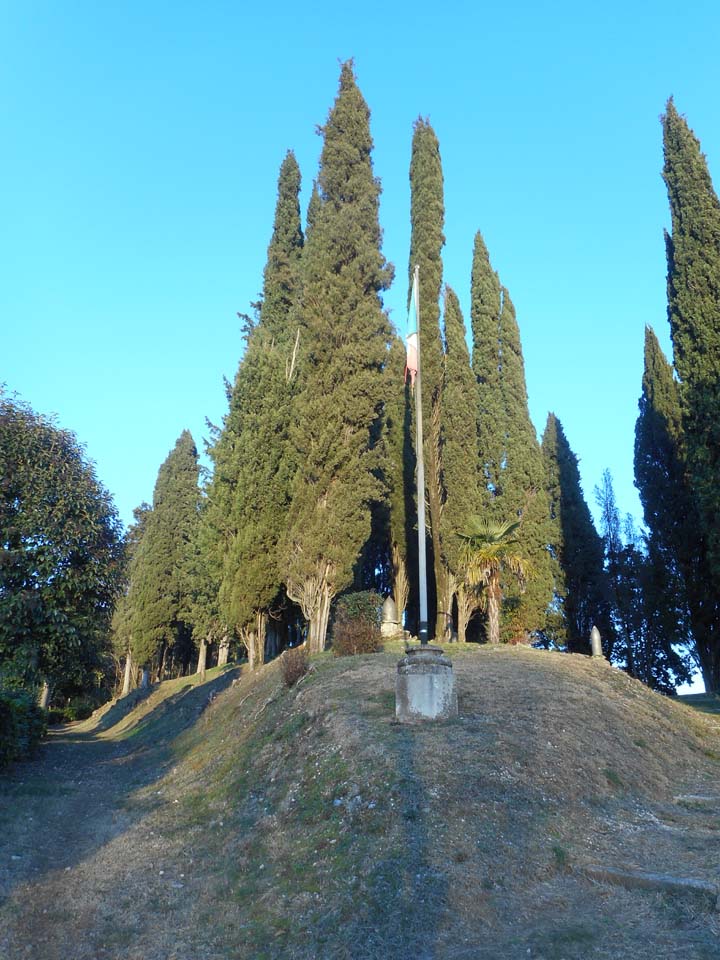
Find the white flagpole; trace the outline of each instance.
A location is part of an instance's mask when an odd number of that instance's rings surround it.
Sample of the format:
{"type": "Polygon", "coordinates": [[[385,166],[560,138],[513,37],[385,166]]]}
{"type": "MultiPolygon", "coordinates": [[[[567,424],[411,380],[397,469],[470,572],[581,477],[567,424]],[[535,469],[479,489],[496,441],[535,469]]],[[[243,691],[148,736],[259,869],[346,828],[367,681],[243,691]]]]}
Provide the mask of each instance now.
{"type": "Polygon", "coordinates": [[[428,639],[427,581],[426,566],[425,498],[423,427],[421,389],[421,369],[419,287],[419,266],[415,266],[412,293],[414,300],[417,329],[417,371],[415,388],[416,417],[417,499],[418,521],[418,551],[419,597],[420,614],[419,619],[419,637],[421,645],[427,645],[428,639]]]}

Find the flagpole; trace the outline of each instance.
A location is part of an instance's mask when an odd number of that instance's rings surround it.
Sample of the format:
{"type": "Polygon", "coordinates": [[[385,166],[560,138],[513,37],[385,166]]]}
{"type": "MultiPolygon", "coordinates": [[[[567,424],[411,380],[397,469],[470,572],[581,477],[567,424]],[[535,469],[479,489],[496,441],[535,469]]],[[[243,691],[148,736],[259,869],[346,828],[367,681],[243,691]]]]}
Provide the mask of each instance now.
{"type": "Polygon", "coordinates": [[[418,517],[418,559],[420,616],[419,621],[419,639],[422,646],[427,645],[428,639],[427,581],[426,564],[425,498],[424,455],[423,428],[421,386],[419,283],[419,266],[415,265],[412,294],[414,301],[417,330],[417,368],[415,396],[416,412],[417,503],[418,517]]]}

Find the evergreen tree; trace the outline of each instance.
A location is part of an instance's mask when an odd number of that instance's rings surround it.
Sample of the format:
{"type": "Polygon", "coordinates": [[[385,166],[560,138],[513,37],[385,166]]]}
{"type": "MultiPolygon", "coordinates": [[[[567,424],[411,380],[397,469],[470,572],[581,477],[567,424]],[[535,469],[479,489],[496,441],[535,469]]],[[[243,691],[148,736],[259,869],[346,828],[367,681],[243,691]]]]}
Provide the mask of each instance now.
{"type": "Polygon", "coordinates": [[[252,668],[263,662],[268,617],[273,605],[277,606],[282,583],[279,544],[285,534],[293,465],[288,446],[299,332],[295,316],[303,242],[299,205],[300,173],[293,153],[289,151],[280,168],[274,223],[268,251],[258,323],[246,322],[247,345],[230,394],[228,415],[210,451],[214,464],[214,477],[208,488],[208,502],[203,515],[203,552],[207,554],[207,565],[218,585],[218,608],[210,619],[220,630],[227,624],[242,636],[252,668]]]}
{"type": "Polygon", "coordinates": [[[392,270],[381,253],[381,232],[378,220],[379,183],[372,172],[369,111],[356,83],[351,61],[341,67],[339,92],[325,125],[318,183],[318,199],[303,257],[303,281],[300,382],[291,435],[298,467],[293,482],[286,556],[288,596],[300,605],[309,623],[309,649],[324,648],[331,599],[353,580],[353,568],[370,533],[370,506],[385,496],[379,474],[379,447],[383,387],[382,374],[392,333],[379,295],[391,282],[392,270]]]}
{"type": "Polygon", "coordinates": [[[500,523],[522,517],[522,525],[518,537],[521,552],[528,566],[529,574],[526,587],[523,592],[511,581],[504,592],[503,636],[507,639],[525,640],[543,628],[552,596],[552,573],[549,549],[549,509],[545,488],[542,456],[529,412],[521,343],[513,303],[492,268],[482,236],[478,233],[475,239],[472,276],[472,292],[473,370],[478,381],[479,403],[478,428],[480,451],[480,496],[485,500],[487,516],[500,523]]]}
{"type": "Polygon", "coordinates": [[[480,456],[480,469],[479,486],[484,508],[495,519],[500,519],[495,498],[501,492],[500,473],[503,462],[505,442],[505,416],[500,385],[500,337],[501,285],[497,274],[492,268],[487,249],[481,234],[477,232],[474,243],[471,290],[472,366],[478,385],[479,404],[477,421],[480,456]]]}
{"type": "Polygon", "coordinates": [[[118,661],[124,660],[123,677],[121,696],[127,695],[132,688],[134,680],[134,666],[132,658],[134,599],[130,591],[133,581],[133,568],[139,545],[144,535],[151,510],[150,505],[144,502],[133,510],[134,521],[128,529],[124,541],[125,579],[122,592],[118,598],[112,616],[112,638],[114,653],[118,661]]]}
{"type": "Polygon", "coordinates": [[[533,572],[523,593],[508,590],[506,628],[510,639],[524,640],[544,627],[547,609],[552,597],[552,576],[550,552],[549,507],[545,487],[544,465],[534,426],[530,420],[523,357],[515,310],[507,290],[503,287],[500,323],[501,363],[501,391],[505,422],[505,445],[501,471],[500,498],[503,516],[507,519],[522,518],[522,525],[519,534],[521,552],[533,572]]]}
{"type": "Polygon", "coordinates": [[[610,581],[615,629],[618,640],[609,651],[610,657],[632,676],[662,692],[673,693],[676,685],[690,679],[690,658],[675,648],[665,629],[662,617],[658,615],[656,577],[661,568],[638,536],[632,517],[628,515],[622,524],[616,504],[610,471],[604,471],[601,488],[596,488],[596,497],[601,510],[601,526],[605,548],[608,576],[610,581]]]}
{"type": "Polygon", "coordinates": [[[416,506],[413,495],[414,485],[415,459],[412,441],[412,407],[408,384],[403,381],[406,355],[404,343],[396,336],[392,342],[384,374],[385,388],[385,430],[386,464],[385,473],[388,490],[388,531],[392,567],[393,595],[401,622],[408,605],[410,594],[411,572],[415,570],[416,558],[416,548],[413,534],[416,522],[416,506]]]}
{"type": "Polygon", "coordinates": [[[444,561],[440,536],[443,501],[440,459],[441,399],[443,372],[443,352],[440,328],[440,297],[442,282],[442,248],[445,242],[443,231],[444,225],[443,177],[438,140],[429,122],[419,118],[414,125],[410,171],[411,197],[411,241],[409,267],[409,286],[412,290],[414,269],[419,266],[419,299],[424,458],[429,519],[429,554],[432,562],[427,569],[433,571],[434,589],[429,590],[429,597],[436,596],[435,636],[444,637],[451,617],[453,590],[452,579],[444,561]]]}
{"type": "Polygon", "coordinates": [[[477,383],[471,368],[464,321],[457,296],[450,287],[445,288],[444,310],[445,345],[441,410],[441,469],[443,502],[440,530],[440,541],[443,562],[449,574],[451,586],[456,595],[458,641],[465,642],[467,625],[479,602],[477,593],[467,588],[464,581],[461,533],[480,506],[478,487],[477,383]]]}
{"type": "Polygon", "coordinates": [[[679,385],[653,331],[648,326],[645,333],[644,369],[635,438],[635,480],[643,507],[645,523],[648,529],[648,552],[654,563],[654,574],[649,582],[655,589],[655,604],[666,636],[674,643],[692,642],[696,658],[711,690],[713,656],[719,642],[718,631],[720,622],[707,555],[707,535],[700,518],[695,493],[687,471],[679,385]]]}
{"type": "MultiPolygon", "coordinates": [[[[663,176],[667,187],[672,221],[672,236],[666,236],[668,272],[668,312],[674,351],[674,366],[679,378],[686,467],[689,486],[696,500],[707,564],[702,576],[704,582],[717,584],[720,573],[720,362],[720,207],[699,142],[670,99],[663,120],[665,162],[663,176]]],[[[719,623],[717,593],[716,588],[703,596],[704,616],[696,641],[707,690],[720,690],[720,639],[715,624],[719,623]]]]}
{"type": "Polygon", "coordinates": [[[152,511],[147,518],[146,527],[133,562],[130,591],[133,601],[132,658],[140,666],[150,669],[159,677],[186,673],[194,656],[192,613],[193,591],[192,566],[192,548],[198,521],[199,497],[198,482],[199,472],[197,451],[191,433],[185,429],[160,468],[154,490],[152,511]]]}
{"type": "Polygon", "coordinates": [[[554,639],[567,647],[570,652],[590,654],[590,631],[596,625],[607,647],[611,645],[613,626],[611,618],[609,587],[605,573],[603,543],[594,526],[590,512],[581,490],[577,459],[570,447],[559,419],[550,412],[542,440],[542,450],[545,462],[547,490],[552,528],[551,541],[554,560],[555,592],[561,616],[560,629],[555,632],[554,639]]]}

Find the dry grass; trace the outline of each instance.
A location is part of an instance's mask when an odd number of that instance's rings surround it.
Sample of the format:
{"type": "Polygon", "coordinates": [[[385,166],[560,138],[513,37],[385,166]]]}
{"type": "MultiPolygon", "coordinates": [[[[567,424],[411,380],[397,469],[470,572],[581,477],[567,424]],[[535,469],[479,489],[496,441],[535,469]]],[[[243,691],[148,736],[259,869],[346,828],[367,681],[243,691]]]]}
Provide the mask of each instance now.
{"type": "MultiPolygon", "coordinates": [[[[584,658],[517,648],[496,649],[452,646],[461,717],[450,723],[405,727],[394,721],[394,678],[399,649],[349,660],[320,656],[299,687],[285,688],[278,663],[246,676],[211,700],[212,686],[163,686],[124,715],[121,706],[61,733],[39,761],[14,772],[0,805],[5,840],[22,852],[0,876],[0,956],[52,960],[218,960],[228,958],[396,958],[641,958],[720,957],[715,916],[693,901],[592,883],[579,873],[584,865],[605,864],[717,881],[720,799],[719,720],[657,695],[605,665],[584,658]],[[33,783],[46,794],[13,803],[33,783]],[[43,828],[27,826],[32,810],[43,828]]],[[[216,688],[231,678],[212,678],[216,688]]]]}

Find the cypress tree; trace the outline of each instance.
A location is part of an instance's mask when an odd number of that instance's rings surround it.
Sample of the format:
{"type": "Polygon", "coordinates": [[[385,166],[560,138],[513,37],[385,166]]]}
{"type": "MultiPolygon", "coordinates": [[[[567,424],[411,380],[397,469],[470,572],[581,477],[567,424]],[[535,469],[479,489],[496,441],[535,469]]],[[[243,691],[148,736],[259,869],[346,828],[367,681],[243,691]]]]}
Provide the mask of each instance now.
{"type": "Polygon", "coordinates": [[[463,553],[460,535],[465,529],[471,516],[478,513],[480,503],[478,489],[477,383],[471,368],[464,321],[457,296],[450,287],[445,287],[444,311],[445,349],[441,406],[441,459],[443,502],[440,531],[440,539],[443,560],[450,575],[451,586],[456,595],[458,641],[465,642],[467,625],[478,604],[478,595],[466,586],[463,575],[463,553]]]}
{"type": "Polygon", "coordinates": [[[594,526],[589,508],[582,493],[577,459],[566,438],[561,422],[550,412],[542,440],[542,449],[546,472],[546,484],[552,528],[551,538],[555,577],[555,595],[560,607],[562,624],[556,639],[565,644],[569,652],[590,653],[590,633],[593,626],[597,626],[606,645],[611,645],[613,629],[609,599],[609,585],[605,576],[603,543],[594,526]]]}
{"type": "Polygon", "coordinates": [[[134,602],[131,658],[140,666],[153,669],[157,676],[168,676],[177,671],[186,673],[193,655],[192,592],[192,547],[198,519],[199,499],[198,480],[199,472],[197,451],[191,433],[185,429],[160,468],[154,490],[152,512],[147,516],[145,529],[132,566],[130,591],[134,602]]]}
{"type": "Polygon", "coordinates": [[[444,223],[443,177],[438,140],[429,122],[419,118],[414,125],[410,171],[411,199],[411,239],[409,269],[409,285],[411,289],[415,266],[419,267],[420,336],[422,375],[422,398],[425,466],[429,524],[428,530],[435,589],[428,592],[437,599],[435,635],[441,637],[445,634],[451,615],[453,587],[448,569],[443,560],[440,536],[443,502],[440,460],[441,400],[443,373],[443,351],[440,327],[440,297],[442,282],[442,248],[445,242],[443,231],[444,223]]]}
{"type": "Polygon", "coordinates": [[[487,497],[486,513],[498,523],[523,518],[518,537],[521,554],[530,571],[526,588],[522,591],[510,580],[504,593],[503,635],[506,639],[523,640],[543,628],[552,594],[552,575],[549,548],[549,510],[545,488],[544,467],[538,442],[529,414],[521,343],[513,302],[492,268],[482,236],[478,232],[475,239],[472,278],[473,369],[478,382],[479,402],[478,428],[480,449],[480,496],[487,497]]]}
{"type": "Polygon", "coordinates": [[[652,329],[647,326],[645,334],[644,368],[635,437],[635,480],[643,507],[645,523],[648,529],[648,551],[655,568],[650,584],[654,589],[656,613],[662,619],[664,635],[672,642],[679,643],[691,634],[707,687],[712,690],[713,653],[718,643],[718,612],[707,556],[707,536],[700,519],[694,490],[688,478],[679,385],[652,329]]]}
{"type": "MultiPolygon", "coordinates": [[[[666,237],[668,272],[668,312],[674,352],[674,366],[679,378],[685,454],[689,484],[696,499],[703,537],[707,545],[707,570],[702,577],[707,582],[717,582],[720,575],[720,366],[720,207],[699,142],[670,99],[663,118],[664,152],[664,176],[671,210],[672,234],[666,237]]],[[[705,685],[712,690],[720,689],[720,645],[715,631],[708,631],[698,640],[705,685]]],[[[704,599],[707,608],[717,609],[714,589],[704,599]]]]}
{"type": "Polygon", "coordinates": [[[312,651],[324,648],[330,604],[334,596],[352,581],[354,565],[370,533],[370,506],[383,498],[385,490],[379,475],[382,378],[391,332],[379,295],[391,282],[392,270],[382,255],[378,208],[380,187],[372,168],[369,110],[355,82],[352,62],[342,64],[338,95],[322,132],[324,139],[318,182],[318,198],[304,252],[300,381],[291,434],[298,469],[293,479],[286,561],[288,596],[300,605],[309,623],[309,646],[312,651]]]}
{"type": "Polygon", "coordinates": [[[500,386],[500,334],[501,286],[497,273],[492,269],[487,248],[479,230],[475,236],[472,267],[471,294],[472,366],[478,385],[478,433],[480,456],[480,469],[479,486],[484,506],[494,520],[501,519],[493,500],[500,494],[500,472],[504,454],[505,436],[505,417],[500,386]]]}
{"type": "Polygon", "coordinates": [[[523,518],[519,534],[521,553],[531,566],[532,574],[523,593],[508,591],[507,607],[511,614],[507,624],[510,637],[517,640],[526,639],[544,626],[547,609],[552,597],[552,579],[550,553],[549,507],[545,487],[544,465],[534,426],[530,420],[522,350],[514,306],[507,290],[503,287],[500,323],[501,355],[501,390],[505,419],[505,449],[501,477],[501,497],[503,513],[507,519],[523,518]]]}
{"type": "Polygon", "coordinates": [[[388,528],[392,569],[393,595],[401,622],[409,601],[411,580],[416,561],[416,551],[413,533],[416,521],[416,505],[413,497],[414,483],[415,459],[412,441],[412,407],[409,394],[409,384],[404,383],[404,374],[406,354],[403,342],[396,336],[392,342],[384,375],[385,385],[385,430],[386,464],[385,474],[388,491],[388,528]]]}
{"type": "Polygon", "coordinates": [[[247,346],[230,395],[229,410],[221,432],[211,450],[216,470],[207,497],[205,549],[217,555],[208,561],[214,568],[219,586],[219,618],[241,634],[252,668],[263,661],[268,614],[282,586],[279,543],[285,535],[293,465],[288,447],[298,339],[294,313],[299,284],[299,273],[303,242],[299,206],[300,172],[293,153],[289,151],[280,168],[273,232],[269,244],[258,324],[247,323],[247,346]]]}

